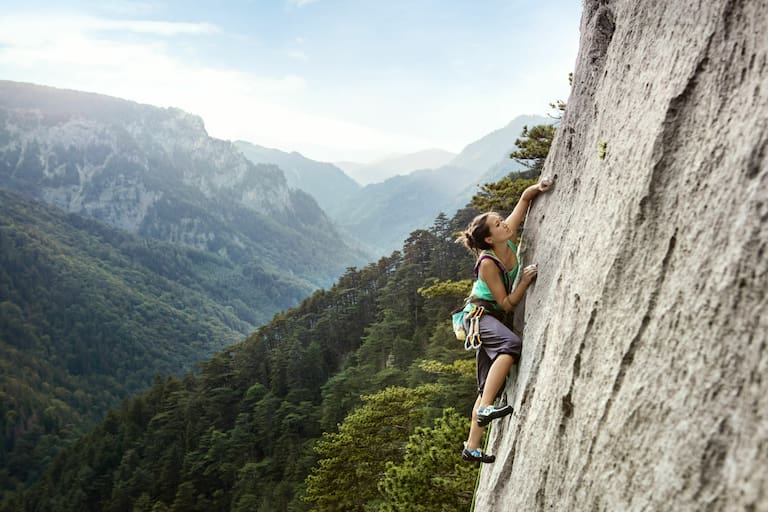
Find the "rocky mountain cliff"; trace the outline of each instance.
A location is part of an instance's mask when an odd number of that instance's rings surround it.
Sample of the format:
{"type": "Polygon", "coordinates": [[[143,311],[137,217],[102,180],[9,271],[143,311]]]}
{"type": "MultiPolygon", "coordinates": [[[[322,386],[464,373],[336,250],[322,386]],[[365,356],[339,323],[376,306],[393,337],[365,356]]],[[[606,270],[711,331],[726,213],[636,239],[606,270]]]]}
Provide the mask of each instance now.
{"type": "Polygon", "coordinates": [[[255,165],[242,156],[230,142],[209,138],[200,118],[173,108],[163,109],[99,95],[10,82],[0,82],[0,185],[46,201],[67,211],[83,214],[142,236],[180,243],[219,254],[257,274],[278,278],[280,298],[266,308],[273,312],[293,304],[317,287],[329,285],[347,266],[363,262],[363,257],[345,246],[316,202],[304,192],[290,189],[281,170],[273,165],[255,165]]]}
{"type": "Polygon", "coordinates": [[[558,177],[554,191],[534,204],[524,234],[524,261],[539,263],[539,275],[525,306],[524,350],[519,369],[504,393],[517,412],[493,427],[488,450],[498,456],[495,464],[483,466],[476,502],[476,511],[527,510],[768,510],[767,342],[768,324],[768,229],[768,5],[765,1],[635,2],[624,0],[587,0],[581,24],[582,37],[569,104],[544,171],[558,177]]]}

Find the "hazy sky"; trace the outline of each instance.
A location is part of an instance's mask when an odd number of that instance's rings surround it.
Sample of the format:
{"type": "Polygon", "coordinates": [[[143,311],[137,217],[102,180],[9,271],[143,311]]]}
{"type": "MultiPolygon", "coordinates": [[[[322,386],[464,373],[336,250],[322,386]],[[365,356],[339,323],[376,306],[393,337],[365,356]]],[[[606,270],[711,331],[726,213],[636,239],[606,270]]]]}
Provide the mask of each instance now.
{"type": "Polygon", "coordinates": [[[241,139],[327,161],[349,160],[368,161],[387,154],[437,148],[459,152],[465,145],[501,127],[519,114],[545,114],[551,101],[568,98],[568,73],[573,71],[578,44],[582,0],[335,0],[131,1],[3,0],[0,21],[0,78],[101,93],[160,106],[175,106],[202,116],[210,135],[225,139],[241,139]]]}

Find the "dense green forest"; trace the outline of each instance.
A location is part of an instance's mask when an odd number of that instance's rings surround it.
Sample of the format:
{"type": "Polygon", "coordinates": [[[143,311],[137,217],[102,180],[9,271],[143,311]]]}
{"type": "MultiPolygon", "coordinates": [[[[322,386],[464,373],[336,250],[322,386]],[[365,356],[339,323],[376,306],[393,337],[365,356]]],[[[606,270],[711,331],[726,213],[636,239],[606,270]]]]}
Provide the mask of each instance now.
{"type": "MultiPolygon", "coordinates": [[[[318,291],[296,307],[279,314],[244,341],[226,348],[201,366],[198,373],[158,378],[147,392],[126,401],[95,428],[57,456],[36,484],[8,495],[2,510],[68,511],[349,510],[461,510],[470,507],[477,468],[461,461],[459,454],[468,426],[468,413],[475,394],[473,354],[465,352],[450,330],[449,315],[468,291],[473,258],[452,240],[479,210],[467,206],[450,219],[441,214],[430,229],[413,231],[401,250],[361,269],[350,268],[331,289],[318,291]]],[[[511,177],[494,187],[486,186],[474,200],[476,204],[513,207],[516,201],[497,195],[523,186],[511,177]]]]}
{"type": "Polygon", "coordinates": [[[102,419],[105,412],[126,397],[149,386],[155,374],[183,374],[199,361],[252,332],[260,313],[247,305],[259,302],[255,295],[266,291],[253,282],[260,278],[215,255],[181,246],[144,239],[0,190],[0,407],[2,442],[0,446],[0,490],[14,489],[17,484],[35,480],[57,450],[102,419]]]}

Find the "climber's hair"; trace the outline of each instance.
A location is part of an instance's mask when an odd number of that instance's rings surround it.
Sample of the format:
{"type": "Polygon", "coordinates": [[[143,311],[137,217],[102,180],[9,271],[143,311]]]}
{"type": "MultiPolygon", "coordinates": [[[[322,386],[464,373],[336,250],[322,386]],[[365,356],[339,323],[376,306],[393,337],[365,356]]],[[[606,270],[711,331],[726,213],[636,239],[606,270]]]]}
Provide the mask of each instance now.
{"type": "Polygon", "coordinates": [[[467,228],[461,232],[456,240],[457,243],[461,243],[468,249],[477,255],[480,251],[490,249],[493,247],[484,239],[490,235],[490,227],[488,223],[488,217],[495,214],[495,212],[488,212],[476,216],[469,224],[467,228]]]}

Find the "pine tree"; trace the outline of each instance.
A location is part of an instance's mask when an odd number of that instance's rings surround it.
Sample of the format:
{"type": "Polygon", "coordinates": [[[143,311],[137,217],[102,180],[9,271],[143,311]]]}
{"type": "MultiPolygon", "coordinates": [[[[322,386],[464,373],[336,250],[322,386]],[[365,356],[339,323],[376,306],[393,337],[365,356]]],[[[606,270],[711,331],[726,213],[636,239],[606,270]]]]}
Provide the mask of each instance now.
{"type": "Polygon", "coordinates": [[[472,205],[479,210],[484,211],[496,211],[505,215],[511,212],[516,205],[523,191],[528,187],[536,183],[537,179],[520,179],[514,173],[497,182],[485,184],[481,187],[481,191],[472,198],[472,205]]]}
{"type": "Polygon", "coordinates": [[[436,419],[432,428],[417,428],[405,447],[405,455],[401,463],[389,462],[385,475],[379,485],[379,489],[385,500],[379,510],[383,512],[440,512],[446,510],[469,510],[471,503],[478,470],[477,465],[469,465],[460,459],[458,452],[466,435],[469,420],[450,407],[444,410],[442,417],[436,419]]]}
{"type": "Polygon", "coordinates": [[[415,388],[391,387],[363,398],[365,404],[350,414],[340,426],[338,432],[324,435],[315,450],[321,457],[312,474],[307,477],[306,500],[312,503],[316,511],[363,511],[381,498],[378,488],[378,482],[387,462],[402,460],[403,448],[411,431],[425,415],[425,405],[437,391],[437,385],[428,384],[415,388]]]}
{"type": "Polygon", "coordinates": [[[534,177],[538,176],[543,168],[544,162],[548,154],[554,137],[555,131],[554,125],[546,124],[533,126],[530,129],[525,125],[520,138],[516,139],[515,144],[518,149],[510,154],[510,157],[526,167],[534,174],[526,177],[534,177]]]}

